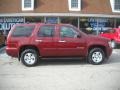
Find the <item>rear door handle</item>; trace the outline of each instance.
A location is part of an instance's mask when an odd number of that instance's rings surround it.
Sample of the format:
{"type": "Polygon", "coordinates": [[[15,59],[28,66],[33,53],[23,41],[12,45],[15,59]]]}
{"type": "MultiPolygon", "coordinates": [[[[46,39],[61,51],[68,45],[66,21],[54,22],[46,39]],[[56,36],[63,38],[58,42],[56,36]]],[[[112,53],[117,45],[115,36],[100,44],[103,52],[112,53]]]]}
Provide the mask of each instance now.
{"type": "Polygon", "coordinates": [[[34,40],[37,42],[42,42],[42,40],[34,40]]]}
{"type": "Polygon", "coordinates": [[[60,40],[59,42],[67,42],[63,40],[64,41],[60,40]]]}

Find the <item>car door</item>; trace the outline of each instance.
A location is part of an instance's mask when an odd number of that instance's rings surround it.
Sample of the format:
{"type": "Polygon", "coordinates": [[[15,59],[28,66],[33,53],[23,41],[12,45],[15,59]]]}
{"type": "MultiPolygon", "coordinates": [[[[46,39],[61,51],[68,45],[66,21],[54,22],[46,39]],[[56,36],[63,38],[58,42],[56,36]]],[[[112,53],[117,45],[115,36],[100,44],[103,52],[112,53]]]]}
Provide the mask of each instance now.
{"type": "Polygon", "coordinates": [[[43,25],[41,26],[40,26],[37,36],[36,41],[38,44],[39,49],[40,53],[40,55],[44,57],[44,56],[47,57],[55,56],[56,52],[55,43],[54,43],[55,29],[55,25],[43,25]]]}
{"type": "Polygon", "coordinates": [[[82,35],[81,33],[80,35],[80,31],[79,33],[76,28],[69,26],[65,25],[61,25],[60,27],[59,25],[59,39],[57,44],[58,50],[57,48],[58,56],[66,56],[67,58],[67,56],[71,57],[78,56],[79,57],[80,56],[84,56],[85,54],[85,50],[86,44],[85,39],[82,35]]]}

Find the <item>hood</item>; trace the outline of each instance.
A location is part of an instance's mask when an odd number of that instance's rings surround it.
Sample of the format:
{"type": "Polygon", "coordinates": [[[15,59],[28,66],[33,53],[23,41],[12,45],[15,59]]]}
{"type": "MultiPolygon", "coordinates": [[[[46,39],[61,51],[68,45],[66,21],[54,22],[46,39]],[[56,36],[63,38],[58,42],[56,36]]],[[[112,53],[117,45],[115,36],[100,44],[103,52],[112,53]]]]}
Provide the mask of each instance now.
{"type": "Polygon", "coordinates": [[[110,39],[97,35],[88,35],[89,39],[90,40],[99,41],[103,40],[101,41],[109,41],[110,39]]]}

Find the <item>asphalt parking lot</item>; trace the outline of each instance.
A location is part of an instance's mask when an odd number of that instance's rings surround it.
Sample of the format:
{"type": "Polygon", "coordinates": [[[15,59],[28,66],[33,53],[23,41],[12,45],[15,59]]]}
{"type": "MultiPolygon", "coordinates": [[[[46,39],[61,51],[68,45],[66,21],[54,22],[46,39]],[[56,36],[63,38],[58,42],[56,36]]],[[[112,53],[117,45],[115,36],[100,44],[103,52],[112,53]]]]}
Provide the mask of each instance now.
{"type": "Polygon", "coordinates": [[[19,62],[16,58],[12,58],[6,55],[4,49],[5,48],[1,49],[0,58],[0,90],[120,90],[120,50],[116,49],[114,49],[112,55],[109,60],[105,63],[101,65],[92,65],[88,64],[83,60],[50,60],[42,61],[38,66],[34,67],[26,67],[19,62]]]}

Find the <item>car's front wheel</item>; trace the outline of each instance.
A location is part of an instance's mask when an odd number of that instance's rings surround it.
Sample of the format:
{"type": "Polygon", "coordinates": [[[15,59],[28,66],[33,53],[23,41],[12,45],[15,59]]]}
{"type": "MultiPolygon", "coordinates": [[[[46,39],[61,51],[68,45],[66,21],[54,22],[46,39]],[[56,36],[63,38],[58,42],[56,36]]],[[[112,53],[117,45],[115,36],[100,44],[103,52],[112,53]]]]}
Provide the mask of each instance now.
{"type": "Polygon", "coordinates": [[[32,49],[27,49],[23,51],[21,55],[21,62],[26,66],[30,66],[28,67],[32,66],[35,66],[37,64],[39,57],[38,59],[39,56],[36,50],[32,49]]]}
{"type": "Polygon", "coordinates": [[[90,64],[97,65],[102,64],[105,59],[105,55],[104,51],[100,48],[94,48],[90,50],[88,54],[88,58],[87,56],[88,60],[88,61],[90,64]]]}

